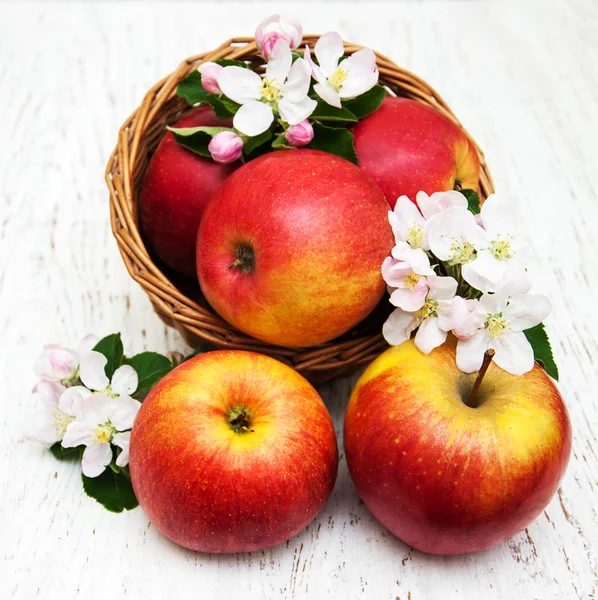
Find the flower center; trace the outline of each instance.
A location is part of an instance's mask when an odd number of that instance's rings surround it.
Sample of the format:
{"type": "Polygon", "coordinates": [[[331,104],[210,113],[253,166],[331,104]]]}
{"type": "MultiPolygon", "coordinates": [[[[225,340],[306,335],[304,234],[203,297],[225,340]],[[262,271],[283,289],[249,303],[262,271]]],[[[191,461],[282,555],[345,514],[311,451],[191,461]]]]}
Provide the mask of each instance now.
{"type": "Polygon", "coordinates": [[[411,290],[415,289],[415,288],[419,282],[422,276],[419,275],[414,272],[411,273],[405,277],[404,284],[407,289],[411,290]]]}
{"type": "Polygon", "coordinates": [[[65,387],[70,387],[78,382],[80,370],[80,366],[77,366],[67,378],[63,379],[60,383],[65,387]]]}
{"type": "Polygon", "coordinates": [[[508,234],[502,238],[502,234],[498,234],[496,239],[493,240],[489,247],[489,250],[497,260],[504,261],[509,261],[514,257],[515,253],[511,247],[512,235],[508,234]]]}
{"type": "Polygon", "coordinates": [[[276,78],[270,79],[264,78],[262,83],[262,87],[260,92],[263,98],[269,103],[274,103],[278,101],[283,95],[281,90],[277,82],[276,78]]]}
{"type": "Polygon", "coordinates": [[[105,443],[109,443],[111,440],[114,433],[116,433],[116,430],[112,424],[109,421],[101,425],[98,425],[93,432],[92,438],[94,442],[105,443]]]}
{"type": "Polygon", "coordinates": [[[502,317],[502,314],[497,314],[489,315],[486,321],[485,326],[489,337],[493,339],[498,339],[502,337],[506,331],[511,331],[510,322],[502,317]]]}
{"type": "Polygon", "coordinates": [[[75,420],[72,416],[64,412],[59,409],[58,408],[54,414],[53,421],[55,425],[57,437],[63,438],[65,434],[67,428],[69,424],[75,420]]]}
{"type": "Polygon", "coordinates": [[[439,304],[435,299],[427,298],[424,304],[420,310],[415,313],[415,315],[418,320],[423,321],[431,317],[437,317],[438,315],[439,304]]]}
{"type": "Polygon", "coordinates": [[[348,71],[347,71],[341,67],[338,67],[331,76],[328,80],[328,84],[336,91],[338,92],[346,80],[348,75],[348,71]]]}
{"type": "Polygon", "coordinates": [[[424,236],[423,235],[423,227],[417,223],[413,223],[408,229],[406,240],[412,248],[419,248],[423,247],[424,236]]]}
{"type": "Polygon", "coordinates": [[[451,256],[449,262],[450,265],[463,264],[469,262],[473,259],[475,252],[475,247],[462,236],[459,238],[452,237],[452,242],[450,250],[451,256]]]}

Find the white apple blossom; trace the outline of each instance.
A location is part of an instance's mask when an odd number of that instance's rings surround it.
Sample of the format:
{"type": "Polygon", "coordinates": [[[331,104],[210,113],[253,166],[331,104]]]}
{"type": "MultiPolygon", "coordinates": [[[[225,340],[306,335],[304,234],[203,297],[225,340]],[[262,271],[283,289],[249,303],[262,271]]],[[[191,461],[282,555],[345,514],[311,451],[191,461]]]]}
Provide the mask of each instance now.
{"type": "Polygon", "coordinates": [[[223,68],[221,65],[213,62],[204,62],[198,68],[198,70],[201,75],[201,82],[202,86],[207,92],[218,95],[222,93],[217,83],[218,77],[223,68]]]}
{"type": "Polygon", "coordinates": [[[344,48],[341,36],[334,31],[321,36],[316,43],[314,51],[319,64],[315,64],[311,57],[309,47],[306,46],[304,55],[310,66],[313,75],[317,82],[313,88],[324,101],[333,106],[341,109],[341,99],[354,98],[370,90],[378,81],[379,74],[376,65],[376,56],[371,49],[364,48],[342,60],[344,48]]]}
{"type": "Polygon", "coordinates": [[[115,438],[119,433],[130,429],[141,406],[140,402],[124,395],[117,398],[101,393],[97,393],[88,398],[82,406],[82,419],[69,424],[66,430],[62,444],[65,448],[76,447],[86,445],[82,459],[82,472],[88,477],[98,477],[110,463],[113,457],[111,443],[116,438],[123,451],[127,450],[125,457],[128,461],[128,441],[124,437],[115,438]]]}
{"type": "Polygon", "coordinates": [[[42,354],[35,360],[34,367],[34,372],[42,380],[50,382],[56,382],[68,387],[77,379],[80,361],[82,357],[92,350],[99,338],[92,334],[88,334],[80,343],[76,351],[59,344],[50,344],[44,346],[42,354]]]}
{"type": "Polygon", "coordinates": [[[481,208],[480,219],[486,234],[486,241],[478,246],[476,259],[463,266],[463,277],[470,285],[483,292],[495,291],[509,271],[521,266],[529,257],[529,248],[525,236],[516,233],[516,225],[512,211],[506,209],[504,202],[495,194],[488,197],[481,208]]]}
{"type": "Polygon", "coordinates": [[[126,431],[124,432],[120,432],[115,434],[112,439],[112,444],[122,449],[120,453],[116,459],[116,465],[120,467],[126,467],[129,461],[129,450],[131,431],[126,431]]]}
{"type": "Polygon", "coordinates": [[[391,304],[406,311],[417,311],[423,306],[429,289],[427,277],[434,274],[426,254],[421,249],[413,250],[409,248],[404,248],[404,253],[397,252],[398,246],[394,250],[401,259],[387,257],[382,266],[382,276],[389,287],[391,304]]]}
{"type": "Polygon", "coordinates": [[[310,65],[303,59],[297,59],[293,64],[291,51],[287,42],[281,39],[277,41],[272,51],[270,60],[267,64],[264,79],[250,69],[234,66],[224,67],[218,77],[218,86],[227,97],[242,105],[234,116],[233,124],[236,129],[247,136],[255,136],[267,130],[274,119],[274,114],[279,114],[282,120],[292,125],[296,125],[311,115],[317,104],[315,100],[308,97],[311,75],[310,65]]]}
{"type": "Polygon", "coordinates": [[[268,61],[276,44],[280,40],[285,40],[291,49],[297,48],[301,42],[303,37],[303,32],[301,24],[297,20],[287,17],[283,17],[279,15],[272,15],[262,21],[255,31],[255,36],[256,44],[260,52],[265,59],[268,61]]]}
{"type": "Polygon", "coordinates": [[[479,301],[476,299],[466,299],[456,295],[452,300],[449,306],[447,306],[441,321],[442,329],[450,330],[453,335],[459,339],[467,339],[475,334],[484,323],[484,318],[479,308],[479,301]]]}
{"type": "Polygon", "coordinates": [[[474,334],[458,341],[456,358],[458,367],[467,374],[480,370],[485,352],[491,347],[495,352],[494,362],[503,369],[514,375],[521,375],[531,370],[534,364],[534,355],[532,347],[523,332],[541,323],[549,314],[551,310],[550,302],[545,296],[525,293],[529,290],[529,282],[522,278],[509,276],[496,293],[485,293],[479,301],[476,310],[482,324],[474,334]]]}
{"type": "Polygon", "coordinates": [[[448,209],[438,214],[431,220],[428,232],[428,239],[431,251],[440,260],[446,262],[450,265],[464,265],[476,259],[478,249],[487,246],[487,234],[476,222],[474,215],[465,208],[457,206],[448,209]]]}
{"type": "Polygon", "coordinates": [[[390,315],[383,327],[383,334],[389,345],[398,345],[408,340],[413,331],[418,328],[414,341],[417,347],[423,352],[427,354],[446,341],[448,331],[442,328],[445,311],[450,310],[451,301],[457,291],[457,281],[451,277],[442,277],[435,275],[431,275],[426,278],[429,290],[424,303],[417,312],[411,312],[398,308],[390,315]]]}
{"type": "Polygon", "coordinates": [[[113,397],[117,397],[128,396],[136,391],[138,384],[138,376],[135,370],[129,365],[123,365],[116,369],[111,380],[106,376],[105,369],[107,361],[106,357],[102,354],[93,350],[83,357],[80,367],[80,377],[85,386],[92,390],[101,392],[113,397]]]}
{"type": "Polygon", "coordinates": [[[37,385],[35,389],[45,407],[32,417],[25,428],[25,438],[49,446],[63,439],[68,425],[81,417],[83,400],[91,395],[90,391],[82,386],[75,386],[67,388],[55,382],[49,382],[41,380],[37,385]]]}

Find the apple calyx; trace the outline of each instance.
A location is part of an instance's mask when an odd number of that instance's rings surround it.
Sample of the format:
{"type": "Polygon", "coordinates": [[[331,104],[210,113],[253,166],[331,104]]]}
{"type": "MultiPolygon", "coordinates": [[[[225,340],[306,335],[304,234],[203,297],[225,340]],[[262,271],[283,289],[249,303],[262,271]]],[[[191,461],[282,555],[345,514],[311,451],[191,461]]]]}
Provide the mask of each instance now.
{"type": "Polygon", "coordinates": [[[246,244],[240,244],[236,250],[236,259],[229,267],[229,269],[238,268],[242,273],[247,274],[254,270],[255,262],[255,254],[253,248],[246,244]]]}
{"type": "Polygon", "coordinates": [[[255,431],[249,428],[251,421],[251,413],[246,408],[241,405],[236,405],[227,413],[227,421],[235,433],[242,434],[255,431]]]}
{"type": "Polygon", "coordinates": [[[473,387],[467,401],[465,401],[466,406],[473,408],[477,408],[476,397],[478,391],[482,383],[484,377],[494,357],[495,353],[494,349],[490,348],[485,352],[482,364],[479,371],[473,387]]]}

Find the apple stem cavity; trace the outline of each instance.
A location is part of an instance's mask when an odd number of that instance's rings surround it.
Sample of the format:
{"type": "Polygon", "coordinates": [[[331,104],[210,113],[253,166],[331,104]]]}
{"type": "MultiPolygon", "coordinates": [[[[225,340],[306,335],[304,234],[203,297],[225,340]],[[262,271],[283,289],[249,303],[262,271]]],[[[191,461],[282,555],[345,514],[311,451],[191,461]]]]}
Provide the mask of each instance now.
{"type": "Polygon", "coordinates": [[[255,254],[253,248],[247,245],[243,244],[237,247],[236,252],[236,259],[233,263],[229,265],[228,269],[238,268],[242,273],[247,274],[254,270],[255,262],[255,254]]]}
{"type": "Polygon", "coordinates": [[[477,408],[476,397],[485,375],[494,357],[495,353],[494,349],[488,349],[485,353],[481,367],[479,371],[473,387],[469,396],[465,403],[468,407],[473,408],[477,408]]]}
{"type": "Polygon", "coordinates": [[[237,405],[230,410],[227,416],[227,421],[235,433],[242,434],[255,431],[253,429],[249,429],[251,422],[251,414],[246,408],[240,405],[237,405]]]}

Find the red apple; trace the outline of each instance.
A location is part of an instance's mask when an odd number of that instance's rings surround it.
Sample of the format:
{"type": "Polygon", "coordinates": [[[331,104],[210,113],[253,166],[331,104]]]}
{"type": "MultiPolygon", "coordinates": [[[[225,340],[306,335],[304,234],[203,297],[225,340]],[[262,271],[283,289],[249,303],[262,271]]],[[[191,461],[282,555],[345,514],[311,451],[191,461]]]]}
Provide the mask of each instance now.
{"type": "Polygon", "coordinates": [[[393,209],[398,196],[405,195],[415,202],[417,191],[430,193],[460,188],[478,190],[480,167],[478,153],[464,131],[448,118],[432,107],[410,99],[390,97],[385,98],[380,108],[354,126],[355,146],[361,168],[379,184],[393,209]]]}
{"type": "Polygon", "coordinates": [[[145,399],[134,424],[130,442],[130,473],[135,493],[143,510],[159,531],[179,545],[202,552],[243,552],[263,549],[283,542],[304,529],[320,511],[333,489],[338,467],[338,450],[333,424],[325,406],[315,389],[293,369],[267,356],[241,351],[216,351],[200,355],[183,363],[162,379],[145,399]]]}
{"type": "Polygon", "coordinates": [[[410,341],[387,351],[372,363],[357,383],[347,408],[344,431],[345,451],[351,476],[362,499],[377,519],[404,542],[420,550],[435,554],[457,554],[483,550],[503,541],[524,529],[540,514],[556,491],[569,459],[571,447],[571,427],[564,401],[552,381],[539,366],[523,376],[513,376],[492,363],[476,395],[475,409],[465,405],[477,375],[465,375],[456,366],[454,344],[447,343],[426,356],[410,341]]]}
{"type": "Polygon", "coordinates": [[[197,240],[197,269],[201,288],[207,300],[222,317],[242,331],[256,338],[276,345],[303,347],[323,343],[344,333],[368,315],[383,295],[385,287],[380,271],[383,260],[391,251],[394,241],[387,217],[388,206],[380,189],[359,167],[334,155],[314,150],[290,150],[269,153],[248,163],[231,175],[218,191],[204,213],[197,240]]]}
{"type": "MultiPolygon", "coordinates": [[[[142,229],[149,246],[164,263],[183,275],[195,277],[195,248],[198,226],[207,203],[226,177],[235,170],[239,163],[225,165],[200,156],[177,144],[172,133],[168,132],[161,141],[150,161],[143,180],[139,200],[139,205],[142,229]]],[[[209,106],[199,106],[176,123],[174,127],[219,126],[231,126],[231,122],[218,120],[209,106]]]]}

